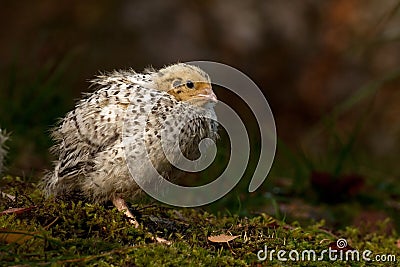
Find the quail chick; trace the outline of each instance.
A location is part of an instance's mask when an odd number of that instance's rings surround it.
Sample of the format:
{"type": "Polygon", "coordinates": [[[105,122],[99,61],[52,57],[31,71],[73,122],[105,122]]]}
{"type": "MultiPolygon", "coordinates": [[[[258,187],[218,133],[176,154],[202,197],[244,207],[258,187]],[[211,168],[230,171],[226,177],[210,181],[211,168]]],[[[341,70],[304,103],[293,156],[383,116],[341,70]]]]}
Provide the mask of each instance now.
{"type": "Polygon", "coordinates": [[[45,194],[59,196],[78,191],[93,202],[103,202],[111,200],[117,208],[131,218],[131,222],[137,227],[138,223],[129,211],[124,200],[128,198],[132,199],[141,190],[131,175],[139,179],[146,179],[147,169],[136,168],[136,173],[130,173],[127,164],[127,160],[136,160],[136,164],[140,166],[140,160],[145,158],[143,151],[147,153],[155,169],[165,178],[172,179],[178,174],[167,159],[173,159],[174,163],[180,163],[176,150],[167,149],[178,139],[184,156],[189,158],[198,156],[198,142],[205,137],[216,141],[217,135],[216,117],[213,106],[218,101],[212,89],[209,76],[199,68],[188,64],[178,63],[158,70],[150,69],[141,74],[130,70],[123,70],[101,75],[91,82],[98,89],[78,102],[75,108],[62,119],[51,134],[56,143],[52,150],[58,159],[54,164],[54,170],[44,177],[45,194]],[[128,144],[123,141],[123,131],[127,131],[131,138],[128,144]],[[144,138],[145,148],[137,146],[139,138],[144,138]],[[161,145],[161,133],[167,140],[161,145]],[[186,121],[190,121],[189,125],[180,125],[186,121]]]}

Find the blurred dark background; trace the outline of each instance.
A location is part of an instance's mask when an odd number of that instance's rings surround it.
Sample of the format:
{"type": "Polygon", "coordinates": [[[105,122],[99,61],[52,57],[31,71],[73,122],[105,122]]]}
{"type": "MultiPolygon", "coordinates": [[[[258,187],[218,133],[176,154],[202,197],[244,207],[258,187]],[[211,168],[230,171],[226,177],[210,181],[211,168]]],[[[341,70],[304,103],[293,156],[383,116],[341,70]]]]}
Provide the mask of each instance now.
{"type": "MultiPolygon", "coordinates": [[[[208,60],[228,64],[244,72],[258,84],[267,98],[275,117],[279,141],[275,163],[267,180],[259,190],[251,194],[246,191],[257,158],[253,155],[248,174],[234,191],[216,204],[234,213],[267,212],[288,220],[324,219],[334,225],[342,226],[349,223],[368,222],[372,223],[391,216],[390,227],[400,227],[400,169],[398,164],[400,148],[400,2],[392,0],[375,1],[371,0],[308,0],[304,1],[256,0],[249,1],[229,0],[186,1],[182,0],[129,1],[125,0],[109,1],[33,1],[0,1],[0,126],[13,134],[9,144],[8,173],[26,178],[39,179],[43,170],[50,168],[52,158],[47,149],[52,145],[47,132],[73,105],[83,92],[90,91],[88,81],[100,70],[131,68],[140,71],[151,65],[157,68],[179,61],[208,60]]],[[[224,92],[216,92],[220,98],[224,98],[224,92]]],[[[253,141],[254,151],[257,151],[257,141],[253,141]]],[[[202,175],[208,177],[212,170],[202,175]]]]}

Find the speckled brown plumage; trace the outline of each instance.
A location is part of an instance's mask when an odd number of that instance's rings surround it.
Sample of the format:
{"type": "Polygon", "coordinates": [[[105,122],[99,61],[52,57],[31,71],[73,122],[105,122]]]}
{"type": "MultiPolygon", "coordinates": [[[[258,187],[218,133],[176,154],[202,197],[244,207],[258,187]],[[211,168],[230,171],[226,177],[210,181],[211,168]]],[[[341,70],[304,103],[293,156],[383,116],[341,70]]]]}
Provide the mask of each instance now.
{"type": "MultiPolygon", "coordinates": [[[[166,157],[178,163],[180,158],[167,148],[179,138],[183,154],[188,157],[194,157],[198,151],[197,145],[200,140],[206,137],[216,140],[217,136],[217,123],[211,119],[216,119],[213,107],[216,101],[208,75],[200,69],[191,65],[179,63],[159,70],[148,70],[141,74],[132,70],[118,71],[98,76],[92,83],[98,89],[78,102],[75,108],[65,116],[54,130],[52,135],[56,143],[53,150],[58,159],[55,163],[54,170],[44,178],[46,195],[63,195],[77,190],[93,201],[100,202],[119,199],[132,198],[140,189],[132,178],[127,166],[127,161],[144,159],[144,152],[147,152],[155,168],[165,177],[171,179],[176,175],[166,157]],[[123,142],[123,127],[131,137],[129,144],[123,142]],[[137,147],[136,140],[144,138],[146,147],[137,147]],[[163,150],[160,140],[163,133],[167,140],[163,150]],[[181,125],[185,121],[190,121],[189,125],[181,125]]],[[[136,168],[137,173],[132,174],[138,178],[145,177],[146,169],[136,168]]]]}

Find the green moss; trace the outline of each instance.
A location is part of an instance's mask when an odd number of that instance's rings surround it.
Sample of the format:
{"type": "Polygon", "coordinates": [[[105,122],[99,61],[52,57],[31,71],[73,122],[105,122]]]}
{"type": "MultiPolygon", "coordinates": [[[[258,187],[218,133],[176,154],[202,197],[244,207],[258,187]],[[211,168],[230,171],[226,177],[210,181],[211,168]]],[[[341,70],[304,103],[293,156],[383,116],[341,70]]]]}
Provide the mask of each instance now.
{"type": "MultiPolygon", "coordinates": [[[[260,264],[256,254],[267,246],[268,250],[314,250],[318,253],[332,246],[338,238],[345,238],[351,247],[360,250],[370,250],[375,254],[393,254],[400,260],[400,248],[395,244],[399,238],[396,232],[387,233],[385,225],[388,221],[383,222],[375,233],[365,233],[362,229],[350,228],[337,232],[325,229],[323,221],[303,228],[297,223],[287,224],[277,220],[266,214],[260,214],[248,217],[214,215],[198,209],[179,209],[158,205],[131,205],[131,209],[142,225],[136,230],[122,214],[110,205],[100,205],[76,201],[67,202],[54,199],[44,199],[35,184],[12,177],[4,177],[1,183],[2,192],[15,195],[16,199],[12,201],[7,198],[0,198],[0,210],[6,210],[10,207],[32,209],[0,216],[1,239],[0,248],[0,260],[4,265],[85,266],[159,266],[163,265],[176,266],[246,266],[260,264]],[[240,236],[229,243],[212,243],[206,238],[221,234],[240,236]],[[172,241],[171,245],[160,244],[153,241],[156,236],[172,241]],[[25,239],[13,239],[6,235],[17,232],[25,239]]],[[[275,256],[272,262],[268,259],[262,263],[267,265],[318,266],[332,264],[332,266],[363,266],[364,262],[311,262],[307,261],[293,262],[280,262],[275,256]]]]}

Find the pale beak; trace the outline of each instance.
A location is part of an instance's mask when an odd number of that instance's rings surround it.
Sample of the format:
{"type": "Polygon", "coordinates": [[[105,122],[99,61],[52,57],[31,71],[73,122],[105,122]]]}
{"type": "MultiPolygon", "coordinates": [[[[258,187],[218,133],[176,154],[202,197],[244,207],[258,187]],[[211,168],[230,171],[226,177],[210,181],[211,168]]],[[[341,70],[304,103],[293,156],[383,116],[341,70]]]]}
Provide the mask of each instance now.
{"type": "Polygon", "coordinates": [[[215,94],[212,90],[212,89],[207,87],[207,88],[202,89],[204,90],[202,94],[198,94],[197,97],[205,98],[207,100],[213,102],[218,102],[217,96],[215,94]]]}

